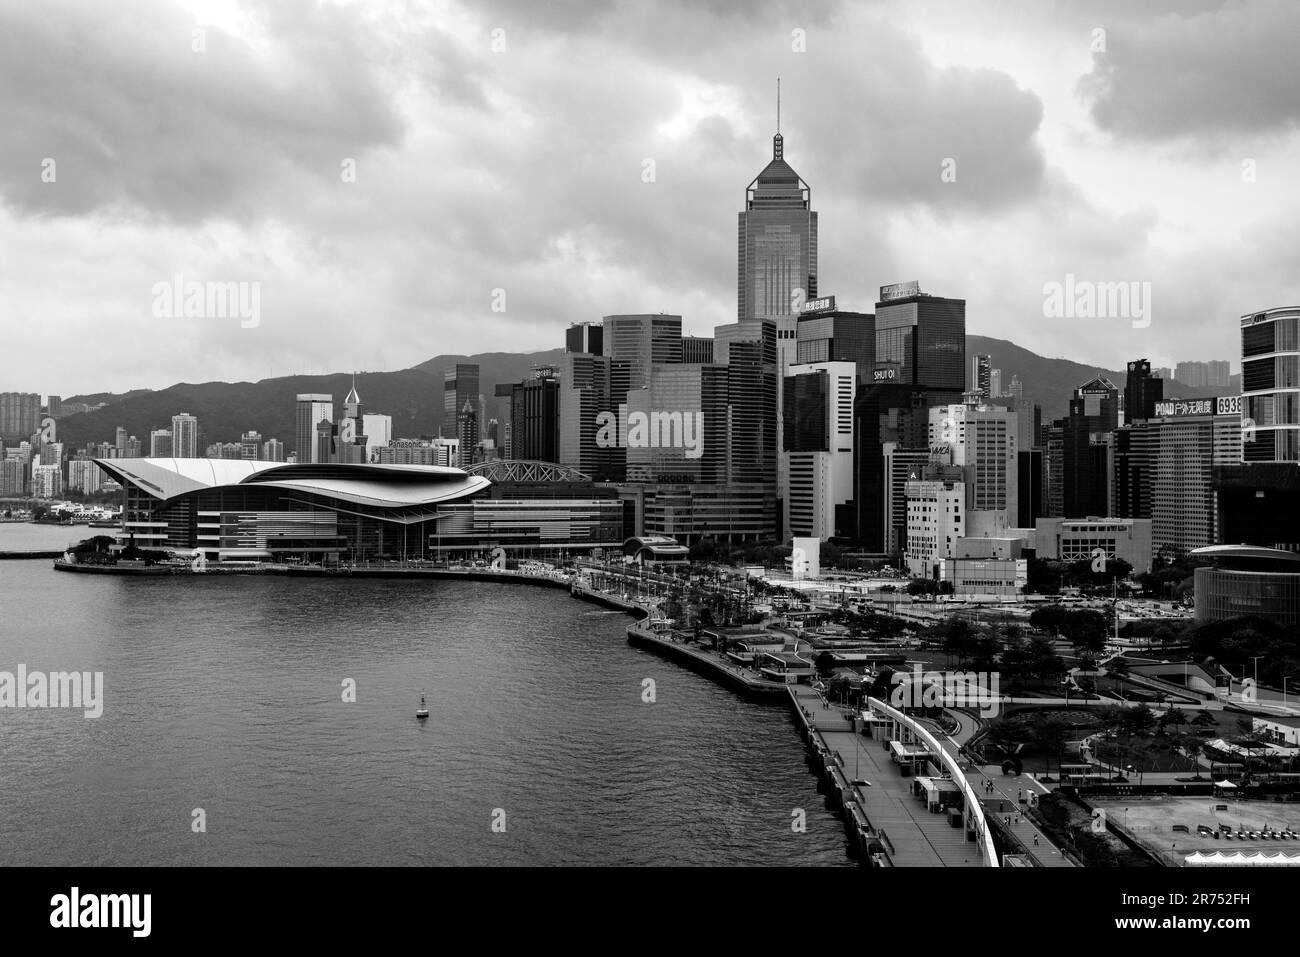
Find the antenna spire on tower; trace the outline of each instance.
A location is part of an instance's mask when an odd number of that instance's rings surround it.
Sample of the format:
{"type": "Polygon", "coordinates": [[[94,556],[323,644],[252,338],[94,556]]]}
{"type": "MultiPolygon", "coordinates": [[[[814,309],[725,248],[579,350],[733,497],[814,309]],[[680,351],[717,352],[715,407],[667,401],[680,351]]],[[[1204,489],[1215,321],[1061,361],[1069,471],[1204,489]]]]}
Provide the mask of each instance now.
{"type": "Polygon", "coordinates": [[[780,134],[780,79],[778,76],[777,81],[777,117],[776,130],[777,134],[780,134]]]}

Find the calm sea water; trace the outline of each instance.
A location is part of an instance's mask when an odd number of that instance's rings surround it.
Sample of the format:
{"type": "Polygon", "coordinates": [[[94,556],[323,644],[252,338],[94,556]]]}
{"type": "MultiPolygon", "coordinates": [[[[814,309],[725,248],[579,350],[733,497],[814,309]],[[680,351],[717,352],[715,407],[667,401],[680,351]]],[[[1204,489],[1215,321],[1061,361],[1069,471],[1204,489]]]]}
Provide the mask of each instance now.
{"type": "Polygon", "coordinates": [[[0,522],[0,552],[48,551],[65,548],[95,535],[114,535],[113,529],[93,529],[86,525],[68,526],[14,522],[0,522]]]}
{"type": "Polygon", "coordinates": [[[525,865],[785,864],[850,865],[841,824],[826,809],[785,709],[745,702],[708,680],[625,644],[626,618],[543,588],[465,583],[290,580],[276,577],[120,578],[55,573],[47,561],[0,561],[0,669],[103,671],[105,714],[89,721],[78,711],[0,709],[0,865],[284,864],[525,865]],[[430,719],[418,724],[413,715],[421,693],[427,694],[430,719]],[[806,810],[807,833],[791,831],[793,809],[806,810]],[[206,811],[207,833],[191,831],[193,809],[206,811]],[[654,678],[657,702],[642,702],[642,679],[654,678]],[[356,703],[342,702],[344,679],[356,681],[356,703]],[[491,830],[500,808],[506,832],[491,830]]]}

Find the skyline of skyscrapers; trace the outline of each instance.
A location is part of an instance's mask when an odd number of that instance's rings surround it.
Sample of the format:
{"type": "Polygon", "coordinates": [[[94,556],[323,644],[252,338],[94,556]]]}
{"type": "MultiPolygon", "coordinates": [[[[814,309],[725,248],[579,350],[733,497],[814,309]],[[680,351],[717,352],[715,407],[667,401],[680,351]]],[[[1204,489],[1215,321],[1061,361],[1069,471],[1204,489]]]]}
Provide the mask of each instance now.
{"type": "MultiPolygon", "coordinates": [[[[851,311],[818,291],[818,219],[808,186],[786,161],[779,129],[769,162],[749,184],[738,219],[737,322],[716,327],[712,336],[683,335],[681,314],[615,313],[567,325],[561,362],[517,383],[495,383],[495,395],[509,400],[503,422],[488,418],[479,365],[464,361],[444,370],[438,441],[393,439],[391,417],[364,414],[354,381],[336,424],[332,395],[303,393],[295,399],[295,451],[298,462],[433,461],[464,467],[492,457],[558,462],[618,488],[642,528],[671,529],[693,541],[726,524],[718,508],[745,515],[744,535],[830,539],[878,554],[925,552],[926,574],[938,574],[937,559],[955,557],[955,543],[908,528],[913,517],[934,525],[936,504],[959,485],[961,536],[997,537],[1051,515],[1078,519],[1111,515],[1153,520],[1155,546],[1183,551],[1219,534],[1215,475],[1240,461],[1295,463],[1300,456],[1296,330],[1300,309],[1276,309],[1242,318],[1244,419],[1234,447],[1230,409],[1201,420],[1163,407],[1172,380],[1155,375],[1147,358],[1128,360],[1123,393],[1102,373],[1074,389],[1065,417],[1047,423],[1017,374],[1006,385],[991,353],[966,354],[966,300],[924,293],[918,280],[881,286],[874,312],[851,311]],[[676,443],[638,442],[628,434],[628,417],[691,424],[676,443]],[[928,502],[918,513],[908,501],[914,490],[928,502]],[[610,415],[618,422],[612,433],[600,425],[610,415]]],[[[203,441],[197,417],[177,412],[168,428],[150,432],[150,453],[194,457],[203,441]]],[[[1177,382],[1194,388],[1230,381],[1228,361],[1177,363],[1177,382]]],[[[0,427],[21,417],[20,440],[29,440],[33,395],[0,395],[0,427]]],[[[252,428],[235,443],[213,443],[214,454],[252,458],[276,449],[252,428]]],[[[130,442],[119,428],[113,449],[121,456],[130,442]]],[[[62,411],[59,397],[51,396],[48,409],[62,411]]]]}

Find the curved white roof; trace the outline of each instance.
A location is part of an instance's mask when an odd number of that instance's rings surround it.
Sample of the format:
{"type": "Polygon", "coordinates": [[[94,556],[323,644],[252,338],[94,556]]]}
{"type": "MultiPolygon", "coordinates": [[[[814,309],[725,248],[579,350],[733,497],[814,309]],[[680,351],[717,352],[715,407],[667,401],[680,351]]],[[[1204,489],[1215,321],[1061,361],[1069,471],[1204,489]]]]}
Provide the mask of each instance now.
{"type": "Polygon", "coordinates": [[[1300,553],[1269,547],[1244,544],[1217,544],[1194,549],[1189,552],[1190,556],[1210,558],[1235,558],[1269,560],[1284,562],[1300,562],[1300,553]]]}
{"type": "Polygon", "coordinates": [[[93,460],[106,472],[162,501],[205,490],[236,485],[269,485],[280,489],[330,497],[353,503],[384,507],[404,507],[434,504],[462,498],[489,487],[487,478],[468,474],[459,469],[433,466],[353,464],[297,464],[231,459],[113,458],[93,460]]]}

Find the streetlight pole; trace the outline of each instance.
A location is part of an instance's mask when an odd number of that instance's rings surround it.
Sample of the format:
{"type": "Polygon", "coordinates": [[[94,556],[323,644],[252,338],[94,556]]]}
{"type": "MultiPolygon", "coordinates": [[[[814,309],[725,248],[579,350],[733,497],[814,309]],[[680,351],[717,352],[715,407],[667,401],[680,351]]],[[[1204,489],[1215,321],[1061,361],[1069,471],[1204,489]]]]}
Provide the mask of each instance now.
{"type": "Polygon", "coordinates": [[[1253,656],[1251,660],[1252,660],[1254,667],[1254,678],[1256,693],[1258,693],[1258,687],[1259,683],[1258,678],[1258,661],[1259,659],[1266,656],[1253,656]]]}

